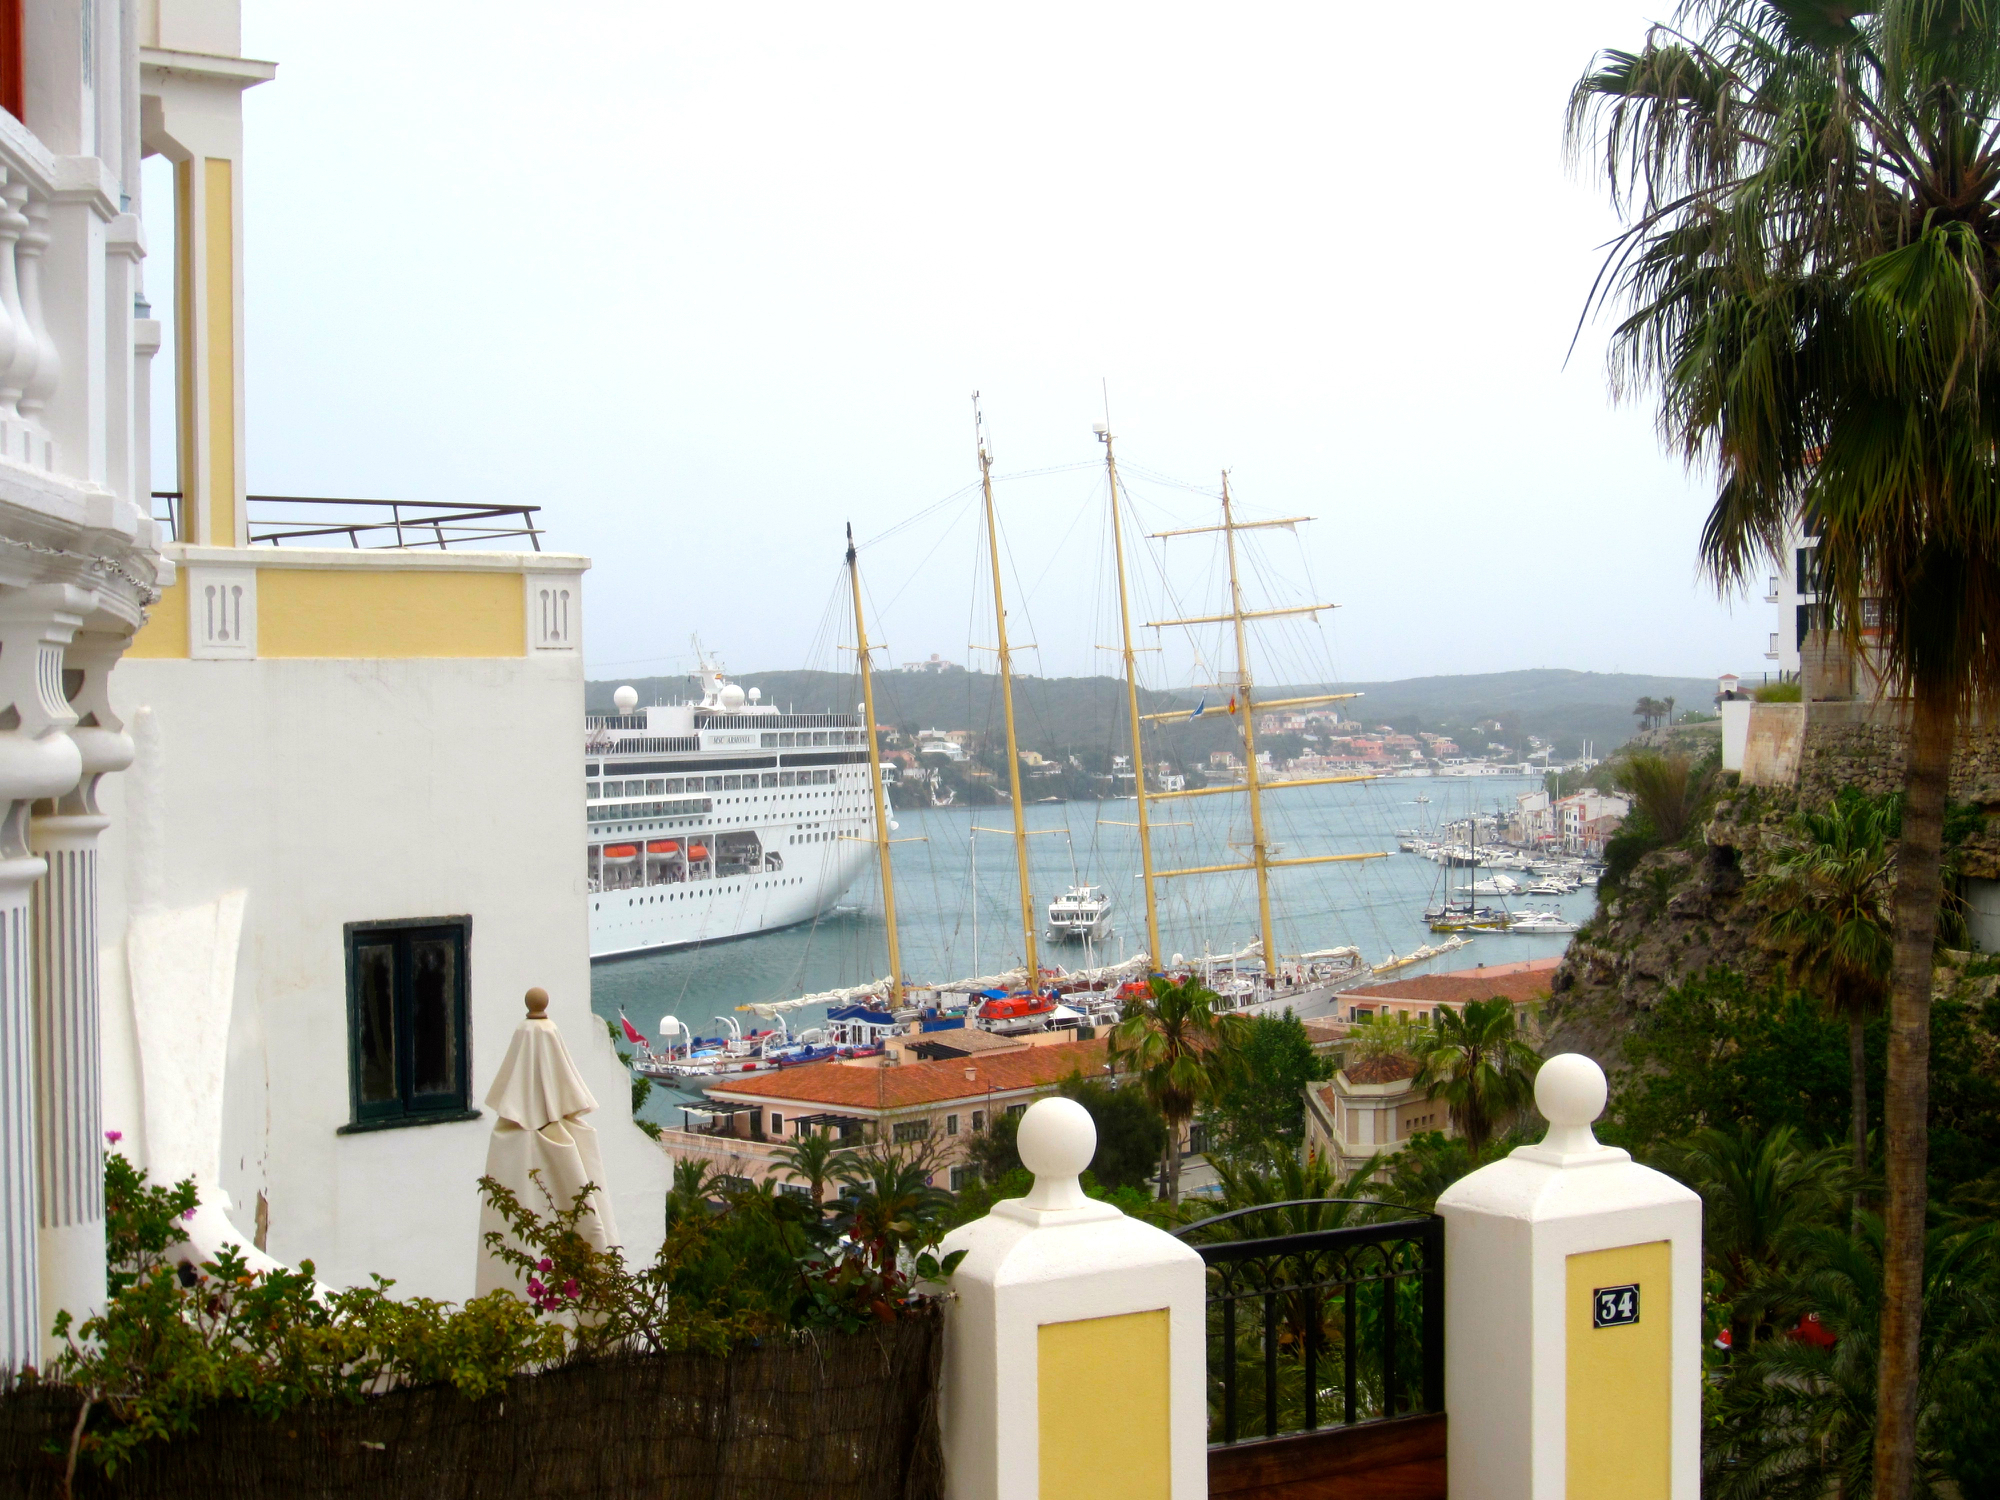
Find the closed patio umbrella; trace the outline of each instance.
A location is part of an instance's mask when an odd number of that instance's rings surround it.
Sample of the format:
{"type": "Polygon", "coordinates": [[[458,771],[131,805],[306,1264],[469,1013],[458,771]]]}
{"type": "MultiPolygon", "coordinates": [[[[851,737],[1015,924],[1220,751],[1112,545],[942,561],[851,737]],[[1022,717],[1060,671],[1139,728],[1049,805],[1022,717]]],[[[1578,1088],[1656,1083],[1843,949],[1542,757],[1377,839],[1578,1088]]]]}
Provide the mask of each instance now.
{"type": "MultiPolygon", "coordinates": [[[[581,1078],[555,1024],[546,1017],[548,995],[536,987],[526,993],[527,1018],[518,1026],[485,1102],[497,1115],[485,1171],[513,1192],[523,1205],[542,1215],[569,1207],[586,1184],[595,1185],[577,1228],[600,1250],[618,1246],[596,1133],[580,1116],[597,1109],[597,1102],[581,1078]],[[538,1172],[539,1188],[529,1173],[538,1172]]],[[[490,1252],[484,1238],[489,1231],[507,1232],[507,1224],[490,1204],[482,1204],[476,1294],[501,1289],[525,1293],[523,1274],[490,1252]]]]}

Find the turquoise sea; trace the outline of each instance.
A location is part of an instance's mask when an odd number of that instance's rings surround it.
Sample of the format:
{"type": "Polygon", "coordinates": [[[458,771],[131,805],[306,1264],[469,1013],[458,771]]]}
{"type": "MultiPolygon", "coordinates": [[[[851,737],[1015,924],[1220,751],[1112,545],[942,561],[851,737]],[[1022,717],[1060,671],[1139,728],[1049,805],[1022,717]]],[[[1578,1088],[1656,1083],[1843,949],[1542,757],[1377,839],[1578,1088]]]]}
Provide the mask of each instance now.
{"type": "MultiPolygon", "coordinates": [[[[1371,963],[1434,940],[1421,918],[1445,873],[1427,859],[1397,852],[1397,834],[1479,811],[1511,810],[1516,794],[1537,788],[1540,778],[1395,778],[1273,791],[1264,798],[1268,833],[1279,857],[1383,852],[1387,858],[1284,869],[1271,875],[1278,945],[1288,953],[1354,944],[1371,963]]],[[[791,997],[879,979],[888,969],[879,882],[871,868],[833,909],[813,924],[713,945],[598,963],[593,970],[593,1007],[614,1020],[621,1010],[648,1036],[662,1015],[674,1015],[707,1036],[740,1004],[791,997]]],[[[904,971],[912,981],[929,982],[992,973],[1021,962],[1022,945],[1011,816],[1005,805],[898,811],[892,858],[904,971]]],[[[1114,900],[1114,933],[1091,957],[1112,962],[1146,946],[1133,802],[1034,803],[1028,810],[1030,864],[1039,940],[1047,902],[1073,881],[1103,886],[1114,900]]],[[[1158,882],[1162,946],[1167,955],[1233,952],[1258,934],[1254,877],[1245,872],[1191,876],[1158,882]]],[[[1156,870],[1239,862],[1247,857],[1247,811],[1240,795],[1152,802],[1156,870]]],[[[1560,954],[1568,936],[1488,934],[1407,974],[1560,954]]],[[[1558,909],[1578,922],[1594,909],[1595,891],[1587,888],[1567,898],[1517,898],[1512,904],[1558,909]]],[[[1042,943],[1043,962],[1081,968],[1087,960],[1081,946],[1042,943]]],[[[667,1090],[657,1090],[645,1113],[663,1122],[680,1122],[667,1090]]],[[[824,1010],[811,1006],[787,1017],[794,1030],[819,1023],[824,1010]]],[[[736,1017],[747,1026],[767,1024],[746,1013],[736,1017]]]]}

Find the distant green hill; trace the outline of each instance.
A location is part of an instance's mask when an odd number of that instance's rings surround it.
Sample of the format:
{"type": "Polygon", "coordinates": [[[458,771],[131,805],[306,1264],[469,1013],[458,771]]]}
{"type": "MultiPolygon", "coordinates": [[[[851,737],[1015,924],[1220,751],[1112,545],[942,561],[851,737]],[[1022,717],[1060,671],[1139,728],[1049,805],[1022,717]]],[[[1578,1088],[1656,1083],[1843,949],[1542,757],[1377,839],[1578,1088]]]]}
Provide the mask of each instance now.
{"type": "MultiPolygon", "coordinates": [[[[1533,669],[1510,672],[1340,684],[1262,687],[1258,696],[1270,698],[1325,692],[1359,692],[1361,700],[1339,706],[1345,717],[1408,731],[1423,729],[1451,734],[1470,752],[1486,742],[1476,725],[1497,721],[1505,727],[1494,739],[1509,744],[1528,734],[1555,741],[1559,754],[1578,754],[1586,738],[1601,752],[1627,741],[1639,726],[1631,710],[1639,697],[1674,698],[1679,708],[1709,709],[1715,686],[1711,679],[1533,669]]],[[[1068,678],[1022,677],[1016,683],[1017,736],[1022,747],[1053,755],[1074,753],[1092,759],[1119,751],[1126,735],[1123,681],[1112,677],[1068,678]]],[[[953,670],[942,674],[891,672],[876,676],[877,709],[882,722],[907,730],[930,727],[999,733],[1001,718],[995,674],[953,670]]],[[[811,712],[851,711],[859,702],[858,679],[849,673],[779,671],[743,674],[734,680],[762,690],[765,702],[811,712]]],[[[1233,722],[1225,715],[1161,728],[1159,749],[1176,759],[1195,762],[1235,741],[1233,722]]],[[[645,703],[685,697],[692,686],[687,677],[627,679],[645,703]]],[[[1194,704],[1192,693],[1142,692],[1142,712],[1162,712],[1194,704]]],[[[617,680],[587,683],[588,711],[607,714],[617,680]]],[[[1220,707],[1227,696],[1212,693],[1212,706],[1220,707]]]]}

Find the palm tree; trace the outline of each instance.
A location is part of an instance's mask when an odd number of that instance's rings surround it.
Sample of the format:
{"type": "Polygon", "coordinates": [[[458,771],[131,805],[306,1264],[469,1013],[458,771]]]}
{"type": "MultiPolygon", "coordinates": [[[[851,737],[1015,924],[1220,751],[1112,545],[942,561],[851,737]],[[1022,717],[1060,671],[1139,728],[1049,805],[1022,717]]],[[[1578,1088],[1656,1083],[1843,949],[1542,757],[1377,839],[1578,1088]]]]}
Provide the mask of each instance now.
{"type": "Polygon", "coordinates": [[[879,1142],[865,1149],[848,1152],[836,1174],[855,1191],[843,1201],[835,1217],[835,1228],[861,1246],[877,1269],[886,1273],[896,1265],[899,1250],[932,1243],[939,1236],[941,1215],[952,1203],[951,1194],[931,1186],[931,1155],[925,1152],[911,1153],[879,1142]]]}
{"type": "Polygon", "coordinates": [[[1379,1216],[1374,1179],[1387,1160],[1382,1154],[1368,1158],[1343,1180],[1321,1155],[1267,1147],[1238,1158],[1216,1157],[1212,1162],[1222,1189],[1220,1211],[1224,1214],[1268,1204],[1292,1204],[1263,1213],[1247,1213],[1194,1232],[1194,1241],[1247,1239],[1309,1233],[1369,1222],[1379,1216]]]}
{"type": "Polygon", "coordinates": [[[1794,525],[1813,538],[1823,627],[1859,654],[1866,600],[1872,668],[1909,702],[1902,835],[1897,865],[1884,1135],[1887,1188],[1875,1497],[1907,1500],[1913,1481],[1926,1210],[1929,1013],[1948,773],[1959,726],[2000,684],[2000,529],[1992,520],[2000,482],[2000,318],[1994,317],[2000,234],[2000,18],[1983,6],[1927,0],[1687,0],[1679,28],[1657,27],[1637,52],[1608,52],[1571,96],[1571,146],[1601,146],[1613,200],[1631,215],[1593,294],[1629,305],[1613,339],[1614,378],[1626,389],[1656,388],[1663,434],[1692,462],[1715,467],[1719,488],[1701,543],[1706,569],[1726,588],[1754,577],[1794,525]]]}
{"type": "Polygon", "coordinates": [[[1214,1011],[1215,995],[1190,977],[1176,984],[1155,976],[1149,997],[1127,1000],[1121,1018],[1109,1032],[1108,1056],[1115,1070],[1120,1064],[1136,1077],[1169,1126],[1162,1177],[1164,1194],[1171,1203],[1179,1204],[1180,1136],[1200,1105],[1215,1095],[1234,1061],[1234,1049],[1247,1023],[1242,1016],[1214,1011]]]}
{"type": "Polygon", "coordinates": [[[1897,810],[1892,799],[1877,800],[1847,786],[1826,809],[1795,814],[1765,873],[1752,883],[1751,894],[1767,904],[1768,914],[1759,927],[1763,939],[1787,954],[1791,982],[1814,993],[1848,1024],[1851,1083],[1851,1153],[1856,1182],[1867,1169],[1867,1086],[1865,1024],[1887,994],[1893,949],[1893,934],[1889,902],[1892,859],[1889,851],[1897,810]]]}
{"type": "Polygon", "coordinates": [[[1513,1004],[1502,996],[1486,1000],[1469,1002],[1458,1013],[1444,1007],[1438,1013],[1431,1048],[1422,1058],[1412,1085],[1445,1102],[1452,1123],[1464,1138],[1475,1161],[1501,1125],[1531,1102],[1539,1057],[1519,1035],[1513,1004]]]}
{"type": "Polygon", "coordinates": [[[1421,1058],[1430,1048],[1434,1038],[1427,1020],[1402,1011],[1382,1011],[1353,1026],[1344,1044],[1345,1054],[1357,1058],[1384,1057],[1421,1058]]]}
{"type": "Polygon", "coordinates": [[[1740,1360],[1753,1345],[1758,1327],[1785,1293],[1791,1240],[1804,1229],[1824,1222],[1835,1199],[1837,1152],[1802,1150],[1791,1126],[1779,1126],[1765,1132],[1740,1124],[1728,1127],[1706,1127],[1662,1153],[1661,1165],[1702,1196],[1704,1253],[1710,1273],[1729,1308],[1731,1351],[1740,1360]]]}
{"type": "Polygon", "coordinates": [[[1698,768],[1689,758],[1641,751],[1628,757],[1618,773],[1620,787],[1635,807],[1652,825],[1664,843],[1672,845],[1684,838],[1703,811],[1715,785],[1715,768],[1711,762],[1698,768]]]}
{"type": "Polygon", "coordinates": [[[717,1175],[712,1164],[698,1158],[684,1158],[674,1161],[672,1185],[665,1200],[665,1219],[668,1226],[705,1211],[707,1199],[713,1190],[712,1179],[717,1175]]]}
{"type": "Polygon", "coordinates": [[[1661,705],[1659,701],[1649,696],[1643,696],[1638,699],[1633,712],[1635,716],[1639,718],[1642,732],[1651,730],[1656,726],[1661,705]]]}
{"type": "Polygon", "coordinates": [[[784,1167],[787,1180],[800,1181],[808,1185],[811,1203],[816,1214],[823,1211],[827,1185],[840,1179],[845,1160],[850,1153],[838,1146],[830,1134],[810,1132],[800,1136],[779,1151],[778,1156],[784,1167]]]}

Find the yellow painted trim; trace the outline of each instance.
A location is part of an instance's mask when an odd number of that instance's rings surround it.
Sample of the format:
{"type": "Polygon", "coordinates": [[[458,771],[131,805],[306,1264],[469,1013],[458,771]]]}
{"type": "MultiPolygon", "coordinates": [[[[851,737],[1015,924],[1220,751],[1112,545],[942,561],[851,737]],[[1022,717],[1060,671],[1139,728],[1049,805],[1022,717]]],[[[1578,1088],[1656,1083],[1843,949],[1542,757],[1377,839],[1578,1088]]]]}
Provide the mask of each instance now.
{"type": "Polygon", "coordinates": [[[1569,1256],[1566,1265],[1565,1321],[1567,1334],[1566,1413],[1567,1500],[1669,1500],[1671,1485],[1671,1367],[1672,1269],[1669,1242],[1658,1241],[1569,1256]],[[1596,1288],[1634,1284],[1641,1288],[1638,1323],[1604,1328],[1593,1327],[1593,1295],[1596,1288]]]}
{"type": "Polygon", "coordinates": [[[261,658],[415,658],[520,657],[526,655],[525,589],[519,572],[291,569],[264,567],[258,573],[257,655],[261,658]]]}
{"type": "Polygon", "coordinates": [[[1040,1325],[1038,1332],[1039,1495],[1045,1500],[1167,1500],[1171,1493],[1169,1312],[1160,1310],[1040,1325]]]}
{"type": "Polygon", "coordinates": [[[233,546],[237,544],[235,272],[233,225],[233,163],[224,157],[204,160],[204,204],[203,271],[206,302],[206,368],[208,417],[207,514],[200,539],[208,545],[233,546]]]}
{"type": "Polygon", "coordinates": [[[178,513],[181,541],[192,540],[198,533],[189,509],[199,484],[196,423],[194,255],[193,164],[191,159],[173,163],[176,242],[174,272],[175,318],[175,367],[177,454],[177,487],[183,496],[178,513]]]}
{"type": "Polygon", "coordinates": [[[125,654],[128,659],[185,659],[188,655],[187,590],[186,576],[183,571],[172,585],[163,590],[160,599],[147,611],[147,618],[125,654]]]}

